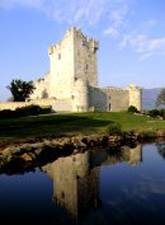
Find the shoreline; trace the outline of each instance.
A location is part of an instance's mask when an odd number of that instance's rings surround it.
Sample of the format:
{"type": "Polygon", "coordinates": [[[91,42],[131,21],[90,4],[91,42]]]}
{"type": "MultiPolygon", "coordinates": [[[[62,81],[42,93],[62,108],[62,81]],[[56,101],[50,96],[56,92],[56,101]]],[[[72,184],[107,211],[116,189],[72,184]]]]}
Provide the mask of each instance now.
{"type": "Polygon", "coordinates": [[[101,149],[106,148],[115,150],[124,146],[127,146],[131,148],[136,146],[139,144],[151,143],[155,141],[165,140],[165,133],[158,133],[154,135],[146,135],[138,133],[128,132],[124,132],[120,134],[106,135],[100,135],[100,134],[85,136],[68,136],[56,137],[52,136],[46,137],[39,137],[18,142],[11,144],[5,145],[0,147],[0,174],[7,170],[10,175],[10,171],[19,171],[30,170],[49,162],[63,156],[67,156],[73,154],[81,153],[92,149],[99,148],[101,149]]]}
{"type": "Polygon", "coordinates": [[[65,134],[53,135],[38,136],[31,138],[32,137],[22,138],[8,138],[0,137],[0,155],[1,153],[3,148],[11,146],[20,146],[26,144],[32,144],[38,142],[43,142],[47,143],[53,141],[57,143],[59,142],[60,143],[64,141],[62,140],[67,140],[68,143],[73,143],[74,139],[76,142],[76,140],[80,142],[84,142],[83,139],[87,139],[87,141],[93,141],[99,144],[99,141],[105,138],[106,139],[112,144],[117,144],[118,142],[119,146],[123,141],[135,141],[142,142],[146,140],[150,140],[160,138],[164,138],[165,140],[165,128],[164,130],[160,130],[151,132],[149,131],[135,132],[137,131],[122,131],[118,134],[113,133],[108,135],[109,134],[91,134],[87,135],[79,134],[73,134],[69,135],[65,134]]]}

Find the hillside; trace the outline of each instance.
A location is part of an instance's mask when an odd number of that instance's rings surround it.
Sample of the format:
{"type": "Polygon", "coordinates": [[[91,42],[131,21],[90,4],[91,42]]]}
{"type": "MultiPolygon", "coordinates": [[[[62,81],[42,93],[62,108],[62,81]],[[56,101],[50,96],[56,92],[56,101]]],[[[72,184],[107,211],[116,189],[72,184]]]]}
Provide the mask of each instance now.
{"type": "Polygon", "coordinates": [[[161,88],[154,88],[152,89],[143,89],[142,101],[143,109],[152,109],[156,107],[155,104],[157,97],[159,94],[161,90],[161,88]]]}

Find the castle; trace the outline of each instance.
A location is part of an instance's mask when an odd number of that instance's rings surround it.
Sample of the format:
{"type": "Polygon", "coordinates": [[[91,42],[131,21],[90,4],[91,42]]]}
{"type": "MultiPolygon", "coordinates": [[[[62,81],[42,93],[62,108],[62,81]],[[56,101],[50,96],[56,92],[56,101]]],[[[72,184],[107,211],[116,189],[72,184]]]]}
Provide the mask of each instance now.
{"type": "Polygon", "coordinates": [[[97,52],[99,48],[99,45],[97,41],[84,35],[79,29],[73,27],[67,30],[63,40],[56,44],[49,47],[48,53],[50,60],[50,72],[43,78],[35,81],[35,86],[36,88],[34,92],[30,97],[31,100],[44,99],[42,98],[56,99],[52,107],[56,111],[63,111],[82,112],[98,110],[99,111],[116,111],[127,110],[129,106],[133,105],[139,110],[141,110],[141,88],[131,85],[124,89],[112,87],[106,87],[102,88],[98,86],[97,57],[97,52]]]}
{"type": "Polygon", "coordinates": [[[97,52],[99,48],[99,43],[92,38],[87,37],[78,29],[74,27],[68,29],[62,41],[49,47],[48,51],[50,62],[50,71],[43,77],[34,82],[35,90],[26,103],[0,103],[0,109],[11,109],[13,110],[18,107],[26,106],[32,104],[36,104],[42,106],[51,106],[53,110],[58,111],[83,112],[92,111],[118,111],[127,110],[130,105],[135,106],[140,112],[142,108],[141,101],[142,92],[140,88],[130,84],[127,88],[105,87],[99,87],[98,84],[97,57],[97,52]]]}

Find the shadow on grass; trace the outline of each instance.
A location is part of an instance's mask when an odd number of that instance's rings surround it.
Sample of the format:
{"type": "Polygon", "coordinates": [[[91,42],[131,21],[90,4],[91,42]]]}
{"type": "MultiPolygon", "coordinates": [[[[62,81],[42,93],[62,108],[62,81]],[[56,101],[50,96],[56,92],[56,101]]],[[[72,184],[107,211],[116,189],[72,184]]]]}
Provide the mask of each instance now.
{"type": "Polygon", "coordinates": [[[31,137],[41,136],[52,135],[58,135],[67,134],[68,132],[75,133],[82,133],[84,134],[93,131],[99,130],[99,128],[103,128],[109,124],[114,122],[110,121],[107,121],[98,119],[94,119],[90,117],[75,115],[54,115],[56,116],[34,117],[29,117],[16,119],[0,120],[0,137],[20,138],[31,137]]]}

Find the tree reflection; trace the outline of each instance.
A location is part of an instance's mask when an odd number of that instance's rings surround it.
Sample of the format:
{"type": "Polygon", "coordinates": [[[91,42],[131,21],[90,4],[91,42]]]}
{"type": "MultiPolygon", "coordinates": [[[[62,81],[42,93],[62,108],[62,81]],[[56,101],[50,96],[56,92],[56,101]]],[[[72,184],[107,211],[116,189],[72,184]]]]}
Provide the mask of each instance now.
{"type": "Polygon", "coordinates": [[[157,150],[158,148],[158,152],[162,157],[164,160],[165,158],[165,142],[160,142],[156,144],[157,150]]]}

